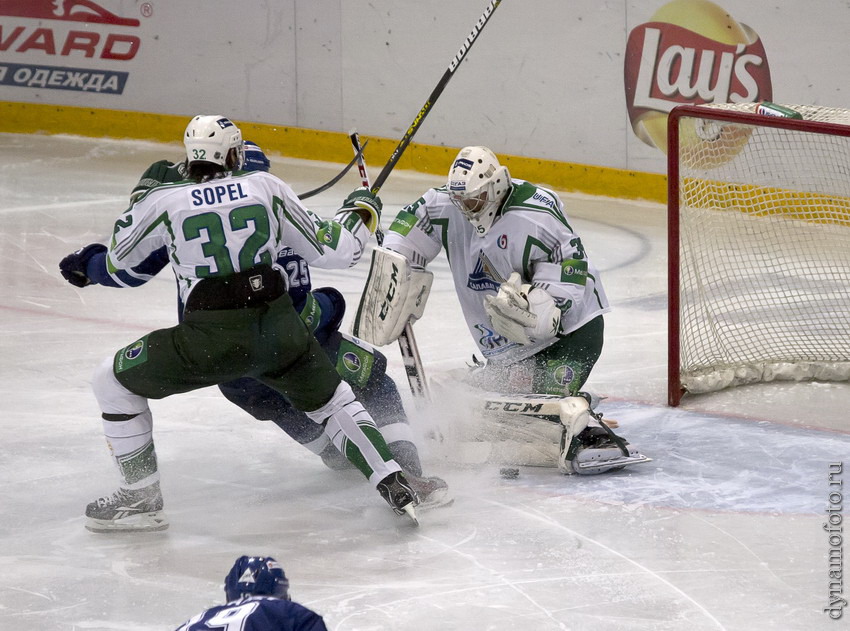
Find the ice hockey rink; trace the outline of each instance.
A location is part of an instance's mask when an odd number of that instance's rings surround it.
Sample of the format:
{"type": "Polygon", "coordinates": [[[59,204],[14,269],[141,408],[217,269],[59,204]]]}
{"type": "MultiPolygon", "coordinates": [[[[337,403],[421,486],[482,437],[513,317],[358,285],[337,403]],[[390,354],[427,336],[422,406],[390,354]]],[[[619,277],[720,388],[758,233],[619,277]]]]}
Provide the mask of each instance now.
{"type": "MultiPolygon", "coordinates": [[[[294,599],[324,615],[328,628],[337,631],[410,630],[810,630],[845,628],[850,611],[839,621],[830,620],[827,516],[830,464],[850,464],[850,387],[846,384],[767,384],[685,399],[677,410],[666,404],[666,218],[662,205],[564,194],[567,212],[601,274],[613,309],[606,319],[606,347],[587,387],[606,398],[599,410],[620,422],[620,433],[655,460],[613,474],[567,478],[553,468],[521,467],[518,479],[501,479],[498,464],[467,457],[453,445],[426,438],[433,428],[467,421],[413,404],[396,346],[384,349],[418,435],[427,471],[448,480],[454,504],[421,513],[419,529],[396,517],[359,474],[333,472],[271,424],[256,421],[209,388],[151,403],[169,530],[160,533],[99,535],[84,530],[84,505],[114,490],[118,480],[105,445],[89,378],[99,361],[151,330],[176,323],[176,287],[169,272],[138,289],[74,288],[59,275],[58,260],[83,245],[106,239],[140,173],[155,159],[180,157],[182,146],[71,137],[0,135],[0,427],[0,629],[157,631],[172,629],[200,610],[223,600],[222,579],[239,554],[272,555],[284,565],[294,599]]],[[[429,376],[468,364],[474,350],[452,290],[445,256],[434,263],[435,284],[423,318],[413,328],[429,376]]],[[[399,171],[392,174],[382,190],[385,229],[400,207],[443,178],[399,171]]],[[[331,179],[343,165],[291,160],[272,154],[273,171],[302,193],[331,179]]],[[[335,284],[349,300],[349,324],[369,267],[364,260],[352,270],[314,272],[314,285],[335,284]]],[[[326,217],[360,181],[353,172],[332,189],[305,202],[326,217]]]]}

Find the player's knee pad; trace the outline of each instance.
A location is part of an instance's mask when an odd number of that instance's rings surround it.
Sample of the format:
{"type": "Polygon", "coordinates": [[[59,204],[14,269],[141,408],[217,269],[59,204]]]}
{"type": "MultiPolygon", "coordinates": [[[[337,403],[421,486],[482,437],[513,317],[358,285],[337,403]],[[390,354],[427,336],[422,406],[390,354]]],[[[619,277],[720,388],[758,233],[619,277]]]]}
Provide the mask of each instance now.
{"type": "Polygon", "coordinates": [[[146,398],[131,392],[118,381],[113,370],[113,357],[106,359],[96,368],[92,380],[92,388],[102,413],[106,415],[121,415],[132,416],[141,414],[148,410],[148,403],[146,398]]]}
{"type": "Polygon", "coordinates": [[[356,398],[349,384],[341,380],[330,400],[316,410],[305,412],[309,418],[315,422],[320,424],[347,406],[356,401],[356,398]]]}

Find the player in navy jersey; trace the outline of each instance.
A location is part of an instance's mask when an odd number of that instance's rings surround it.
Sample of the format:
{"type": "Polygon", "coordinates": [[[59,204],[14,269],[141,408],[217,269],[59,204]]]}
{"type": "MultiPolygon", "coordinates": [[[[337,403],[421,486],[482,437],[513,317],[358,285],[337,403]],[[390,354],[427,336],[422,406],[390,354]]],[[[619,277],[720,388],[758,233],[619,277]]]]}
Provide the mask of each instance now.
{"type": "Polygon", "coordinates": [[[225,578],[226,604],[210,608],[198,614],[179,627],[176,631],[200,631],[230,629],[238,629],[242,631],[328,631],[320,615],[290,599],[289,583],[282,568],[273,557],[257,557],[241,556],[225,578]]]}

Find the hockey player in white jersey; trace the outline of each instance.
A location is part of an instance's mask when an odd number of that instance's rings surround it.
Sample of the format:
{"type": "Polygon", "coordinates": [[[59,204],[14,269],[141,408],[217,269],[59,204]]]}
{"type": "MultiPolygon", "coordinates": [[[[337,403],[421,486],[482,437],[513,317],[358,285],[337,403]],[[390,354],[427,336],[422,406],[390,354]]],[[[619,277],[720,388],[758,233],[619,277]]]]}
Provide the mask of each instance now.
{"type": "Polygon", "coordinates": [[[167,527],[152,434],[153,421],[148,401],[248,376],[258,379],[282,394],[316,423],[324,424],[336,447],[367,477],[397,514],[416,518],[412,508],[419,502],[369,414],[339,375],[294,308],[281,273],[274,266],[275,257],[284,243],[317,267],[344,268],[357,262],[369,237],[378,224],[381,200],[364,188],[349,195],[333,221],[323,222],[307,210],[287,184],[268,172],[240,172],[244,148],[240,130],[226,117],[215,115],[192,118],[183,137],[188,159],[187,180],[150,189],[117,219],[106,256],[110,272],[135,268],[165,245],[178,285],[184,316],[177,326],[152,332],[121,349],[97,368],[92,385],[102,413],[104,433],[121,476],[120,489],[87,505],[87,528],[96,532],[123,530],[160,530],[167,527]]]}
{"type": "Polygon", "coordinates": [[[563,427],[558,465],[564,473],[597,473],[648,460],[614,433],[590,407],[590,397],[579,394],[603,348],[604,319],[609,306],[600,277],[564,212],[562,201],[553,191],[513,177],[488,147],[473,146],[462,148],[451,166],[446,186],[427,190],[422,197],[401,209],[375,256],[355,325],[355,334],[379,346],[399,336],[409,319],[421,316],[430,286],[423,270],[445,248],[455,287],[469,330],[487,364],[466,378],[479,390],[564,397],[558,408],[563,427]]]}

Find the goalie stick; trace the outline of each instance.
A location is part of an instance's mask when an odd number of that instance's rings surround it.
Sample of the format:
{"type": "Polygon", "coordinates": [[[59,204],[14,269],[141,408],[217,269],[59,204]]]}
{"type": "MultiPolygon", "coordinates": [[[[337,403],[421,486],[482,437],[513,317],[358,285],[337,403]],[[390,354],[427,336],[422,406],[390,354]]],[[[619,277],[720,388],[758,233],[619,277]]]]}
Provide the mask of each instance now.
{"type": "Polygon", "coordinates": [[[317,188],[302,194],[297,195],[299,199],[302,200],[312,197],[330,188],[344,177],[353,166],[360,160],[362,160],[362,151],[368,143],[367,141],[354,153],[356,153],[355,157],[345,166],[341,172],[328,182],[317,188]]]}
{"type": "Polygon", "coordinates": [[[470,33],[464,41],[459,51],[455,54],[448,67],[398,144],[394,151],[374,182],[371,189],[374,193],[378,192],[388,177],[436,101],[471,48],[480,33],[502,0],[490,0],[484,12],[478,20],[470,33]]]}
{"type": "MultiPolygon", "coordinates": [[[[426,117],[494,12],[502,0],[490,0],[483,13],[450,62],[446,70],[401,139],[385,165],[369,189],[377,195],[426,117]]],[[[427,397],[428,393],[417,345],[413,336],[412,326],[409,322],[398,339],[410,386],[414,395],[427,397]]],[[[358,152],[359,140],[355,131],[350,135],[355,151],[360,154],[357,158],[364,186],[368,186],[368,178],[365,173],[365,164],[362,159],[362,149],[358,152]]],[[[383,236],[379,227],[376,231],[376,238],[381,246],[383,236]]]]}
{"type": "MultiPolygon", "coordinates": [[[[409,321],[398,338],[398,342],[409,385],[414,396],[421,397],[428,401],[429,393],[420,354],[413,335],[412,325],[409,321]]],[[[365,146],[360,144],[359,136],[356,130],[352,130],[349,135],[355,155],[363,186],[370,189],[370,183],[362,151],[365,146]]],[[[379,225],[375,233],[377,242],[380,246],[383,241],[383,235],[379,225]]]]}

